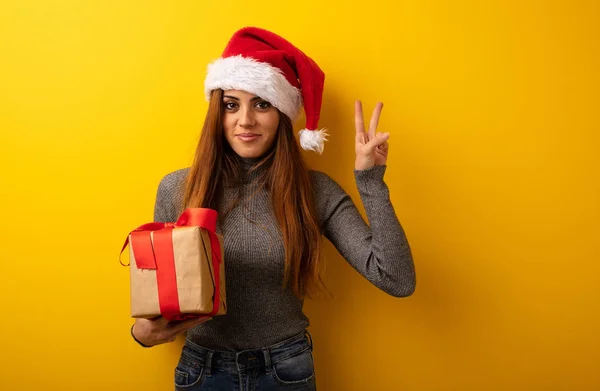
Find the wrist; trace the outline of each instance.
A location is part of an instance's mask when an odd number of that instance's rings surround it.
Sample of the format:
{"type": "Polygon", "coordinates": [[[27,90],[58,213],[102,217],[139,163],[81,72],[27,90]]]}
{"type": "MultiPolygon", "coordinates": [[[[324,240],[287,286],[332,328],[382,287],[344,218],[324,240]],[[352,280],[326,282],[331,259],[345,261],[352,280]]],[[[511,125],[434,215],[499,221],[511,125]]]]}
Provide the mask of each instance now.
{"type": "Polygon", "coordinates": [[[367,170],[373,167],[374,167],[374,163],[372,160],[368,159],[358,159],[355,161],[355,165],[354,169],[358,171],[367,170]]]}

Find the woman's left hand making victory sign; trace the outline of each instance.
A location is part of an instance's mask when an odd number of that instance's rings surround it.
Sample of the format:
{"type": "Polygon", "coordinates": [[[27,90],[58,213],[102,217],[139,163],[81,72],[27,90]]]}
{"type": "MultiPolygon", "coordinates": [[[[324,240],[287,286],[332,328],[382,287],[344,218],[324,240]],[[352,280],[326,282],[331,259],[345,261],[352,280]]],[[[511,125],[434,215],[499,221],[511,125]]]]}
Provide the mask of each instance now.
{"type": "Polygon", "coordinates": [[[389,146],[387,141],[389,138],[389,133],[376,133],[380,115],[383,107],[382,103],[378,102],[374,110],[371,118],[368,132],[366,132],[364,122],[361,102],[357,100],[355,103],[355,125],[356,129],[355,148],[356,155],[355,170],[363,170],[371,168],[377,165],[385,165],[387,160],[389,146]]]}

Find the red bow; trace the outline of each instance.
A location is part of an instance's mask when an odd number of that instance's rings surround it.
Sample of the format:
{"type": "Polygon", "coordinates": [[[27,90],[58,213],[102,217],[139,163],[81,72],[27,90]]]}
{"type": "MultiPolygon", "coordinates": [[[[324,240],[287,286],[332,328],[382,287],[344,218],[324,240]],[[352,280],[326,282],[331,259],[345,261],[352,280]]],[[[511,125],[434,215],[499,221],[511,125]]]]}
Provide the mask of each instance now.
{"type": "MultiPolygon", "coordinates": [[[[168,320],[179,320],[198,316],[189,314],[181,314],[179,303],[172,238],[172,232],[175,227],[194,226],[207,229],[210,237],[212,253],[212,262],[215,280],[212,311],[205,316],[217,315],[220,303],[220,282],[221,246],[216,233],[217,213],[214,209],[200,208],[187,208],[175,223],[162,223],[156,222],[145,224],[131,231],[131,244],[137,267],[141,269],[149,269],[156,270],[159,304],[161,315],[168,320]],[[150,238],[153,231],[153,240],[150,238]]],[[[121,251],[121,255],[129,243],[129,234],[121,251]]]]}

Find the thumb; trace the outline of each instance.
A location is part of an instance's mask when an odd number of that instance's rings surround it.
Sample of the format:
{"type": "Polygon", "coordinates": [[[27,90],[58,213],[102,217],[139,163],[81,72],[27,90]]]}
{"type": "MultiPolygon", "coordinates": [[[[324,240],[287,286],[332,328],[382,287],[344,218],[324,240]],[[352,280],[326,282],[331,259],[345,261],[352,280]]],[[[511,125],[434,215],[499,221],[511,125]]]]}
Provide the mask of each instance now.
{"type": "Polygon", "coordinates": [[[390,136],[389,133],[377,133],[367,144],[366,146],[369,152],[370,151],[371,151],[377,147],[384,144],[388,140],[390,136]]]}

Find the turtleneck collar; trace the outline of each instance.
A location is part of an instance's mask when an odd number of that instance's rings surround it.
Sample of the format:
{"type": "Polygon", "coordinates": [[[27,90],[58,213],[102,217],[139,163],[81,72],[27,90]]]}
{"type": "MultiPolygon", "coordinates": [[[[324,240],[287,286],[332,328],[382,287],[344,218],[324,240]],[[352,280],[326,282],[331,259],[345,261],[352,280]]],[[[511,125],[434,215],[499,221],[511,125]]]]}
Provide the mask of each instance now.
{"type": "Polygon", "coordinates": [[[260,161],[260,158],[250,158],[240,157],[241,165],[242,169],[243,167],[244,172],[248,172],[252,167],[253,166],[260,161]]]}
{"type": "Polygon", "coordinates": [[[266,167],[265,165],[261,165],[260,167],[255,169],[250,172],[253,166],[257,164],[261,159],[259,158],[248,158],[240,157],[242,171],[244,175],[243,182],[247,184],[252,182],[261,175],[265,171],[266,167]]]}

